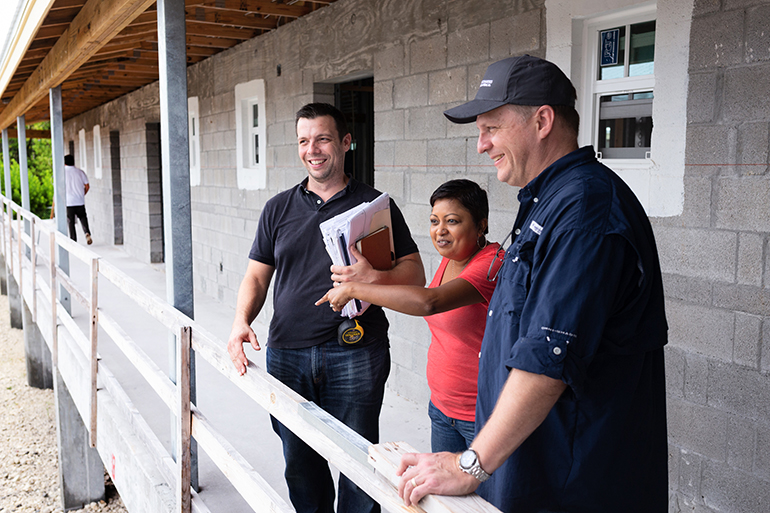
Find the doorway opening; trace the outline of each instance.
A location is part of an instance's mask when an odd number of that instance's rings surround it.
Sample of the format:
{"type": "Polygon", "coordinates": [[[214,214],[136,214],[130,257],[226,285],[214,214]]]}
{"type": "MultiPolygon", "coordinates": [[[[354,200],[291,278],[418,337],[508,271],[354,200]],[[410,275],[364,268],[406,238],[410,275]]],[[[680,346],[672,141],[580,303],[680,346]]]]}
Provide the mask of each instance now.
{"type": "Polygon", "coordinates": [[[345,116],[352,139],[351,147],[345,158],[345,172],[357,180],[373,187],[374,183],[374,100],[373,77],[334,84],[334,98],[335,106],[342,111],[345,116]]]}

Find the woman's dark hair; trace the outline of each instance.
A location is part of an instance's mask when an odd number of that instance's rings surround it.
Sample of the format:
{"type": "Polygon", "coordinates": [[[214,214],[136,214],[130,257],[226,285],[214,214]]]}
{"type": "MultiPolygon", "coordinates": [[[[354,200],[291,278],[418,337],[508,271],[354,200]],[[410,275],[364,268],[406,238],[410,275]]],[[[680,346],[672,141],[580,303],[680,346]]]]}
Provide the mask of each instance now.
{"type": "MultiPolygon", "coordinates": [[[[442,199],[454,199],[460,202],[463,207],[469,211],[476,225],[480,226],[482,221],[488,219],[489,210],[487,193],[476,182],[466,179],[454,179],[446,182],[438,187],[433,193],[430,198],[430,205],[434,206],[435,202],[442,199]]],[[[488,234],[488,229],[485,225],[484,234],[488,234]]]]}
{"type": "Polygon", "coordinates": [[[313,119],[324,116],[330,116],[334,119],[339,138],[340,140],[349,133],[344,115],[339,109],[330,104],[324,103],[309,103],[304,106],[296,113],[295,122],[295,130],[300,119],[313,119]]]}

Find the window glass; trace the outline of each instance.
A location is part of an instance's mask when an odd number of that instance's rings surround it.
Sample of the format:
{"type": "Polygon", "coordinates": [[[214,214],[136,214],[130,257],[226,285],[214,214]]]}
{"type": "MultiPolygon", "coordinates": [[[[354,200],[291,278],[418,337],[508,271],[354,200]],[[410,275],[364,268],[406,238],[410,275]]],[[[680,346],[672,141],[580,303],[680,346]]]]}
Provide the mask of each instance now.
{"type": "Polygon", "coordinates": [[[629,76],[651,75],[654,73],[655,33],[655,20],[630,25],[630,41],[629,76]]]}
{"type": "Polygon", "coordinates": [[[652,107],[653,95],[652,90],[648,92],[604,95],[600,97],[600,103],[598,139],[598,151],[602,153],[602,158],[645,158],[651,147],[652,121],[652,107]]]}
{"type": "Polygon", "coordinates": [[[259,107],[257,103],[252,104],[252,127],[257,127],[259,126],[258,121],[258,107],[259,107]]]}

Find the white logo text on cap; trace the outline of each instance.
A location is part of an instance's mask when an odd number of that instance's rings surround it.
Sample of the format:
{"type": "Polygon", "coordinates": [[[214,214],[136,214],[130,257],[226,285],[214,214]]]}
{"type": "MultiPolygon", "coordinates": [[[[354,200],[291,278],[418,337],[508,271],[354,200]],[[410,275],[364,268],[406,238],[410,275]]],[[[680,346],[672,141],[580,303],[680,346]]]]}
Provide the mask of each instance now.
{"type": "Polygon", "coordinates": [[[494,80],[482,80],[480,86],[478,87],[492,87],[493,81],[494,80]]]}

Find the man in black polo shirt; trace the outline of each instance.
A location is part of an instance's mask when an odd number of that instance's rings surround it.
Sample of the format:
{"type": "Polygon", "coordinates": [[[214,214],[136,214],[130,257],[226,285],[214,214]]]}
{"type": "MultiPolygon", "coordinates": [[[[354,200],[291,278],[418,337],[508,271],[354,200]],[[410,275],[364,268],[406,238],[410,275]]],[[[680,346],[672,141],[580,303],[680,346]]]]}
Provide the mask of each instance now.
{"type": "MultiPolygon", "coordinates": [[[[351,347],[341,347],[337,341],[337,330],[343,318],[331,309],[313,305],[335,282],[356,281],[375,283],[425,285],[424,271],[418,251],[400,211],[391,200],[391,212],[396,264],[391,271],[376,271],[363,257],[353,266],[330,268],[331,260],[326,252],[319,227],[322,222],[363,202],[375,199],[380,192],[344,174],[344,157],[352,142],[342,113],[330,104],[312,103],[299,110],[296,117],[299,155],[309,175],[301,184],[270,198],[261,214],[246,273],[239,289],[235,317],[228,344],[228,351],[238,373],[245,374],[248,363],[242,345],[249,342],[256,351],[260,346],[250,325],[263,306],[271,280],[275,274],[273,302],[274,311],[269,330],[267,349],[267,371],[307,399],[313,401],[373,443],[378,442],[378,420],[390,364],[387,318],[381,308],[373,305],[358,319],[364,329],[364,338],[351,347]]],[[[286,462],[285,474],[291,500],[297,512],[333,512],[334,488],[327,462],[274,418],[273,427],[282,440],[286,462]]],[[[339,484],[338,513],[379,512],[379,505],[342,475],[339,484]]]]}

